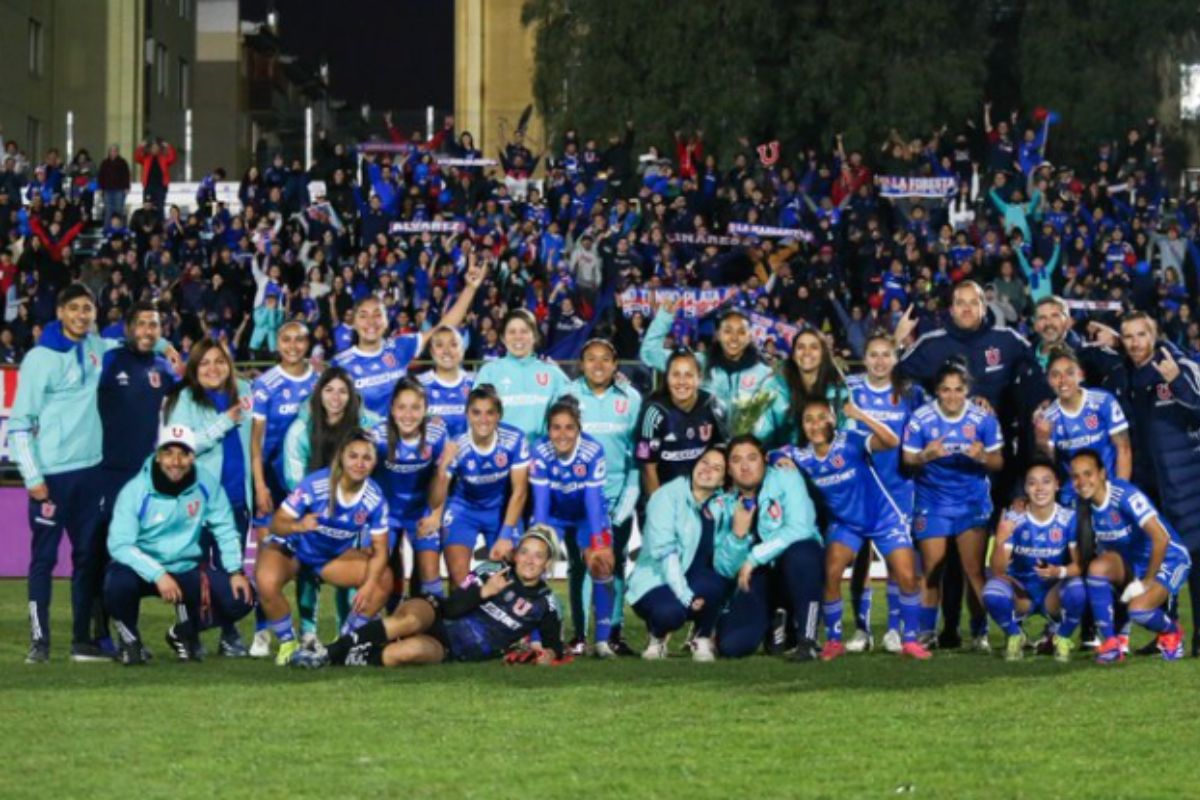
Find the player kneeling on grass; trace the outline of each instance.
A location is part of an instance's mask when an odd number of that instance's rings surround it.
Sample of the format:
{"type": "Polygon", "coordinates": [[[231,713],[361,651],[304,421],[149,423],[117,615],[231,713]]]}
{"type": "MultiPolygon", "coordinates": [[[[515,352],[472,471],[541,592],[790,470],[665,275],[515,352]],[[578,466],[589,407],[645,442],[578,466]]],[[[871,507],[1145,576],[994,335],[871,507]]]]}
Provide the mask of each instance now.
{"type": "Polygon", "coordinates": [[[144,663],[148,654],[141,643],[138,620],[141,597],[157,594],[176,609],[176,622],[166,633],[167,643],[180,661],[200,660],[199,632],[209,627],[235,623],[252,611],[254,598],[249,582],[241,572],[242,556],[241,539],[229,501],[217,478],[195,465],[195,434],[186,426],[174,425],[161,429],[156,452],[117,496],[108,542],[112,560],[107,569],[104,585],[104,601],[119,633],[118,658],[125,666],[144,663]],[[227,573],[202,562],[201,531],[210,530],[221,554],[220,563],[236,567],[227,573]]]}
{"type": "Polygon", "coordinates": [[[1183,658],[1183,631],[1180,623],[1169,618],[1164,609],[1167,602],[1179,592],[1191,568],[1190,556],[1179,535],[1137,487],[1123,480],[1109,478],[1100,455],[1094,450],[1082,450],[1071,459],[1072,481],[1079,497],[1090,504],[1097,553],[1087,569],[1087,594],[1102,644],[1097,651],[1097,663],[1113,663],[1125,660],[1120,638],[1115,635],[1113,619],[1114,588],[1123,589],[1120,600],[1128,605],[1130,620],[1156,633],[1158,647],[1165,661],[1183,658]]]}
{"type": "Polygon", "coordinates": [[[562,620],[557,599],[544,579],[554,561],[556,549],[554,530],[544,525],[533,525],[520,537],[511,562],[486,562],[467,574],[466,580],[445,599],[431,596],[408,600],[386,619],[373,620],[355,632],[344,635],[321,652],[299,651],[292,662],[299,667],[318,668],[331,664],[337,666],[393,666],[439,663],[445,661],[473,662],[500,658],[514,643],[536,632],[542,645],[516,657],[511,662],[550,664],[563,658],[562,620]]]}
{"type": "Polygon", "coordinates": [[[828,636],[820,658],[826,662],[844,655],[846,649],[842,642],[842,576],[864,544],[876,547],[887,562],[889,571],[899,588],[902,623],[902,656],[925,660],[932,656],[917,640],[921,617],[920,588],[916,575],[915,554],[902,511],[886,489],[873,464],[870,454],[899,447],[899,437],[884,423],[869,416],[852,403],[845,404],[845,417],[864,426],[866,430],[836,430],[833,409],[827,401],[815,400],[804,405],[801,421],[804,447],[789,446],[777,453],[779,467],[802,470],[819,492],[833,522],[827,534],[823,611],[828,636]]]}
{"type": "Polygon", "coordinates": [[[693,467],[690,477],[679,477],[668,482],[652,495],[647,505],[640,553],[629,581],[629,598],[635,612],[645,620],[649,633],[649,642],[641,657],[647,660],[666,659],[668,636],[691,619],[696,625],[692,654],[695,661],[710,662],[715,659],[715,649],[712,637],[718,615],[732,583],[713,569],[715,530],[728,523],[730,504],[721,492],[726,475],[726,457],[722,446],[710,445],[693,467]]]}
{"type": "Polygon", "coordinates": [[[285,666],[298,648],[288,602],[282,593],[286,585],[304,572],[339,587],[357,589],[344,629],[355,631],[381,610],[391,593],[393,576],[388,564],[388,507],[379,486],[369,477],[376,464],[376,445],[366,432],[355,429],[339,445],[331,467],[309,474],[276,510],[271,523],[271,534],[260,549],[256,569],[261,603],[269,624],[281,643],[275,663],[285,666]],[[360,549],[360,542],[369,542],[369,549],[360,549]]]}
{"type": "Polygon", "coordinates": [[[1008,510],[999,524],[991,564],[992,576],[984,586],[983,597],[988,612],[1007,635],[1005,659],[1012,661],[1022,659],[1025,640],[1020,623],[1029,613],[1041,613],[1056,629],[1053,640],[1056,660],[1068,662],[1073,645],[1072,636],[1082,617],[1087,601],[1076,543],[1076,512],[1055,502],[1059,484],[1053,462],[1039,459],[1027,468],[1025,478],[1026,505],[1023,511],[1008,510]]]}

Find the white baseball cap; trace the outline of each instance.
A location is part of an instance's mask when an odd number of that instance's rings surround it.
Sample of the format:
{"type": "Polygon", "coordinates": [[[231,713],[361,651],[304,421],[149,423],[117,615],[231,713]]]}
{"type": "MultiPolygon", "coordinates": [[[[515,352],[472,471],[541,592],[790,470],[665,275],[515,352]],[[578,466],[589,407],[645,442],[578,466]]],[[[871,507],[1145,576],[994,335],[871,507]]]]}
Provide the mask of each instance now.
{"type": "Polygon", "coordinates": [[[169,445],[176,445],[181,446],[194,454],[196,450],[196,441],[194,432],[187,426],[179,424],[172,424],[160,428],[158,436],[157,448],[160,449],[169,445]]]}

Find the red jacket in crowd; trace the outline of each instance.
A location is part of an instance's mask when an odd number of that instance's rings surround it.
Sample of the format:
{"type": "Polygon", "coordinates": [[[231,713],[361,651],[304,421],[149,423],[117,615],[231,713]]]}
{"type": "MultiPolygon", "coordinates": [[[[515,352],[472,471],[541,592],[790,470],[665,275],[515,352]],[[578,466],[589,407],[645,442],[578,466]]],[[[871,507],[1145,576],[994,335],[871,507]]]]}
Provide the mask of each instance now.
{"type": "MultiPolygon", "coordinates": [[[[165,143],[160,148],[158,159],[159,167],[163,176],[163,187],[169,186],[170,178],[169,168],[176,161],[176,150],[172,145],[165,143]]],[[[134,158],[141,166],[141,181],[144,189],[147,184],[150,172],[151,160],[156,157],[151,154],[150,150],[139,144],[134,153],[134,158]]]]}
{"type": "Polygon", "coordinates": [[[33,232],[42,242],[52,260],[57,263],[61,263],[65,252],[70,248],[72,242],[82,230],[85,223],[81,220],[61,234],[57,240],[52,239],[39,218],[35,215],[30,215],[30,226],[33,232]]]}

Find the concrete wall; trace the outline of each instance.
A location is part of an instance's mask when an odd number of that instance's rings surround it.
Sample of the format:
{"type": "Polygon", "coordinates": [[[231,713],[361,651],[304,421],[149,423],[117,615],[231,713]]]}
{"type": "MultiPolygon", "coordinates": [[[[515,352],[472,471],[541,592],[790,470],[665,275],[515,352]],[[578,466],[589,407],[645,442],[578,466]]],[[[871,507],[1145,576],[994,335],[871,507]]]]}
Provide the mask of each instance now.
{"type": "Polygon", "coordinates": [[[240,17],[238,0],[201,0],[197,10],[196,59],[195,79],[193,91],[194,127],[196,147],[194,158],[194,177],[198,180],[218,166],[224,167],[230,178],[239,180],[243,171],[249,166],[251,154],[250,127],[246,113],[243,84],[241,77],[243,52],[239,30],[240,17]]]}

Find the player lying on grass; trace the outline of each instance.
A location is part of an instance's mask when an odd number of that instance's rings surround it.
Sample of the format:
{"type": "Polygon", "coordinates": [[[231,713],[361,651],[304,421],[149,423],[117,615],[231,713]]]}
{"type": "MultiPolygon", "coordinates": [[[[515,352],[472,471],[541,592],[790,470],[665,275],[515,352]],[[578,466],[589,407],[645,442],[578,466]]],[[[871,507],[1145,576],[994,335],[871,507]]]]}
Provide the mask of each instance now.
{"type": "Polygon", "coordinates": [[[271,535],[259,550],[256,572],[264,613],[281,644],[275,662],[285,666],[297,648],[289,605],[283,594],[284,587],[304,572],[339,587],[357,589],[345,627],[355,630],[380,611],[391,593],[393,576],[388,564],[388,508],[379,486],[369,477],[376,464],[376,445],[367,433],[358,429],[347,436],[337,450],[331,468],[310,473],[277,509],[271,522],[271,535]]]}
{"type": "Polygon", "coordinates": [[[1082,617],[1087,600],[1076,543],[1076,512],[1055,503],[1059,483],[1054,465],[1050,460],[1037,460],[1027,468],[1024,483],[1026,502],[1023,510],[1009,509],[999,524],[991,564],[992,576],[985,585],[983,595],[988,612],[1007,635],[1005,659],[1012,661],[1022,659],[1025,638],[1020,624],[1030,613],[1040,613],[1056,628],[1053,640],[1056,660],[1068,662],[1074,645],[1071,638],[1082,617]]]}
{"type": "Polygon", "coordinates": [[[802,409],[801,425],[804,447],[788,446],[778,453],[778,466],[802,470],[823,500],[833,523],[826,533],[824,606],[827,637],[820,659],[828,662],[846,653],[842,640],[842,576],[863,546],[875,546],[887,562],[890,574],[899,586],[902,621],[902,656],[925,660],[932,654],[917,641],[921,617],[920,586],[917,576],[915,554],[904,516],[873,466],[872,454],[899,447],[900,440],[896,433],[884,423],[869,416],[852,403],[845,403],[844,416],[863,427],[852,430],[836,430],[834,408],[825,400],[811,400],[802,409]]]}
{"type": "Polygon", "coordinates": [[[1113,663],[1125,660],[1120,639],[1115,635],[1113,619],[1114,588],[1122,590],[1120,600],[1128,606],[1130,620],[1156,633],[1158,647],[1165,660],[1177,660],[1183,658],[1183,631],[1180,623],[1169,618],[1163,608],[1179,592],[1191,568],[1190,557],[1177,532],[1136,486],[1125,481],[1109,478],[1101,457],[1095,450],[1079,451],[1071,460],[1072,478],[1076,492],[1082,501],[1090,503],[1097,553],[1087,569],[1087,594],[1102,642],[1096,657],[1098,663],[1113,663]]]}
{"type": "Polygon", "coordinates": [[[241,540],[226,493],[212,474],[196,466],[195,436],[187,426],[174,425],[161,429],[156,453],[118,495],[109,535],[110,561],[104,583],[104,601],[119,634],[118,658],[125,666],[144,663],[147,655],[137,626],[141,598],[156,594],[176,608],[176,622],[166,633],[167,643],[180,661],[200,660],[199,634],[204,628],[235,623],[251,611],[254,597],[249,582],[241,572],[242,556],[241,540]],[[202,562],[201,532],[210,530],[229,572],[202,562]],[[202,609],[206,582],[209,599],[207,613],[202,609]]]}
{"type": "Polygon", "coordinates": [[[557,599],[543,578],[552,566],[557,548],[553,529],[543,525],[533,525],[520,537],[512,562],[486,562],[468,574],[460,587],[454,589],[448,598],[426,597],[410,600],[385,619],[375,620],[330,644],[324,652],[298,651],[292,663],[310,669],[328,666],[393,666],[431,664],[447,661],[483,661],[499,658],[515,643],[536,632],[541,641],[524,660],[547,665],[563,657],[562,621],[557,599]]]}

